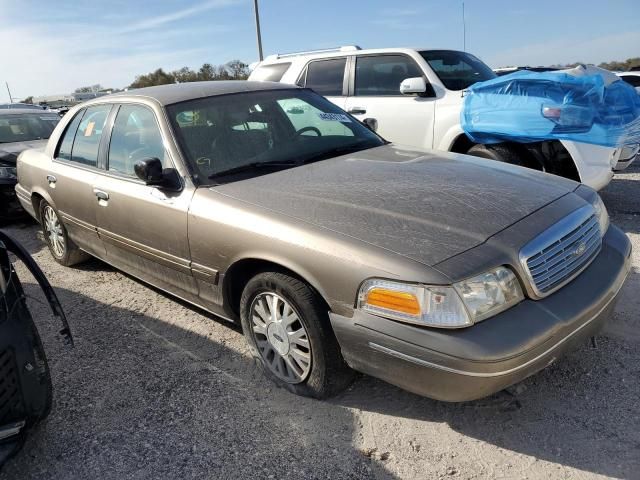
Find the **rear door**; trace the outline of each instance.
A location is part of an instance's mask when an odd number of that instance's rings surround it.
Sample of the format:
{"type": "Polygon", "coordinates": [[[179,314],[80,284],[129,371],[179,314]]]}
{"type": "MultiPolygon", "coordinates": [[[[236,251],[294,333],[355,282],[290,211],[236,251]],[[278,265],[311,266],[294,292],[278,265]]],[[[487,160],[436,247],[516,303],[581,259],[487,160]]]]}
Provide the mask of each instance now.
{"type": "Polygon", "coordinates": [[[378,125],[377,133],[387,140],[400,144],[423,148],[432,148],[436,96],[412,96],[400,94],[400,84],[405,78],[421,77],[425,75],[413,58],[403,54],[381,54],[379,55],[364,55],[355,57],[351,72],[349,95],[343,108],[360,120],[367,118],[377,119],[378,125]]]}
{"type": "Polygon", "coordinates": [[[317,93],[324,96],[338,106],[344,109],[348,85],[346,77],[348,57],[341,57],[329,59],[313,60],[306,66],[298,80],[298,85],[313,89],[317,93]]]}
{"type": "Polygon", "coordinates": [[[97,206],[97,222],[99,234],[105,245],[107,260],[116,266],[154,285],[192,301],[197,298],[197,288],[190,269],[190,257],[187,232],[187,212],[194,189],[186,186],[177,192],[147,185],[136,177],[134,167],[136,161],[155,157],[161,160],[164,168],[174,168],[173,162],[166,148],[155,112],[150,107],[139,104],[122,104],[116,113],[106,154],[105,171],[95,178],[93,203],[97,206]]]}
{"type": "Polygon", "coordinates": [[[91,106],[78,112],[68,125],[56,149],[51,167],[46,179],[50,195],[72,240],[84,250],[99,257],[104,257],[104,249],[96,228],[96,204],[93,185],[100,166],[98,160],[103,147],[103,134],[112,104],[91,106]]]}

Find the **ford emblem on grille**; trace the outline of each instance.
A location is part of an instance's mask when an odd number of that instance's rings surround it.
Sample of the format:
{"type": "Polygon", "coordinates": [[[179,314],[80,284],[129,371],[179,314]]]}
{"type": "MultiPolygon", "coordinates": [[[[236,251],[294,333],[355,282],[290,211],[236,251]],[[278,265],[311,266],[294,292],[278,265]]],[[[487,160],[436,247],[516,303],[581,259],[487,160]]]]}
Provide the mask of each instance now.
{"type": "Polygon", "coordinates": [[[576,247],[573,253],[574,258],[575,257],[579,257],[580,256],[586,251],[587,247],[586,243],[581,241],[576,247]]]}

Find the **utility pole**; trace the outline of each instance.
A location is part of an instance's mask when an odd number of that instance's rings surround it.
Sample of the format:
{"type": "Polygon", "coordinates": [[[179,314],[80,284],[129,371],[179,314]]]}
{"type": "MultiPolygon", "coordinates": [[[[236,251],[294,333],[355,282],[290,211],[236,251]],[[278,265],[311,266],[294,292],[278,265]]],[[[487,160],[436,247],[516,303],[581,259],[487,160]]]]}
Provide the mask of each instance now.
{"type": "Polygon", "coordinates": [[[13,98],[10,91],[9,87],[8,82],[5,82],[7,90],[9,95],[10,103],[13,103],[13,98]]]}
{"type": "Polygon", "coordinates": [[[465,15],[465,11],[464,2],[462,2],[462,14],[463,34],[463,51],[467,52],[466,51],[466,28],[465,15]]]}
{"type": "Polygon", "coordinates": [[[261,36],[260,25],[258,6],[258,0],[254,0],[254,5],[255,21],[256,27],[257,43],[259,56],[259,60],[262,61],[263,59],[263,53],[261,36]]]}

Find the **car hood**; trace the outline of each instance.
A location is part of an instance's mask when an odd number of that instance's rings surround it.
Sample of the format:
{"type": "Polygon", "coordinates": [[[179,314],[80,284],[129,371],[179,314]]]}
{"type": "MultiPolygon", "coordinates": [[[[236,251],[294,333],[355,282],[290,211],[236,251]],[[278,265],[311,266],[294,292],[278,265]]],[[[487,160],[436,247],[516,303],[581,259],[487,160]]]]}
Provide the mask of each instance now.
{"type": "Polygon", "coordinates": [[[43,140],[36,140],[20,142],[4,143],[0,143],[0,162],[15,164],[18,156],[21,152],[28,149],[44,148],[49,140],[45,139],[43,140]]]}
{"type": "Polygon", "coordinates": [[[469,156],[439,152],[428,152],[387,145],[245,180],[212,187],[217,192],[369,243],[431,266],[482,243],[490,237],[576,188],[576,182],[522,168],[469,156]]]}

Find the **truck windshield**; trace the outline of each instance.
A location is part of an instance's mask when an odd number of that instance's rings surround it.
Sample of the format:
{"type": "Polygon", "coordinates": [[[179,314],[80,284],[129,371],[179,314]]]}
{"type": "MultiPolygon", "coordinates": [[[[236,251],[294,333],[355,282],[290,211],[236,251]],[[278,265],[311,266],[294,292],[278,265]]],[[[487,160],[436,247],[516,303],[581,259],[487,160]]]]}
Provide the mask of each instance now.
{"type": "Polygon", "coordinates": [[[0,143],[8,143],[48,139],[56,126],[60,118],[57,114],[49,114],[45,112],[24,113],[3,115],[0,116],[0,143]]]}
{"type": "Polygon", "coordinates": [[[279,169],[295,167],[300,165],[383,145],[385,141],[338,107],[314,92],[304,89],[277,89],[207,97],[171,105],[167,109],[172,126],[184,155],[190,164],[191,171],[201,184],[210,184],[210,180],[229,182],[243,177],[269,173],[279,169]]]}
{"type": "Polygon", "coordinates": [[[495,73],[483,62],[471,54],[464,52],[448,50],[429,50],[420,52],[421,55],[427,62],[447,89],[457,91],[466,89],[474,83],[491,79],[496,77],[495,73]]]}

